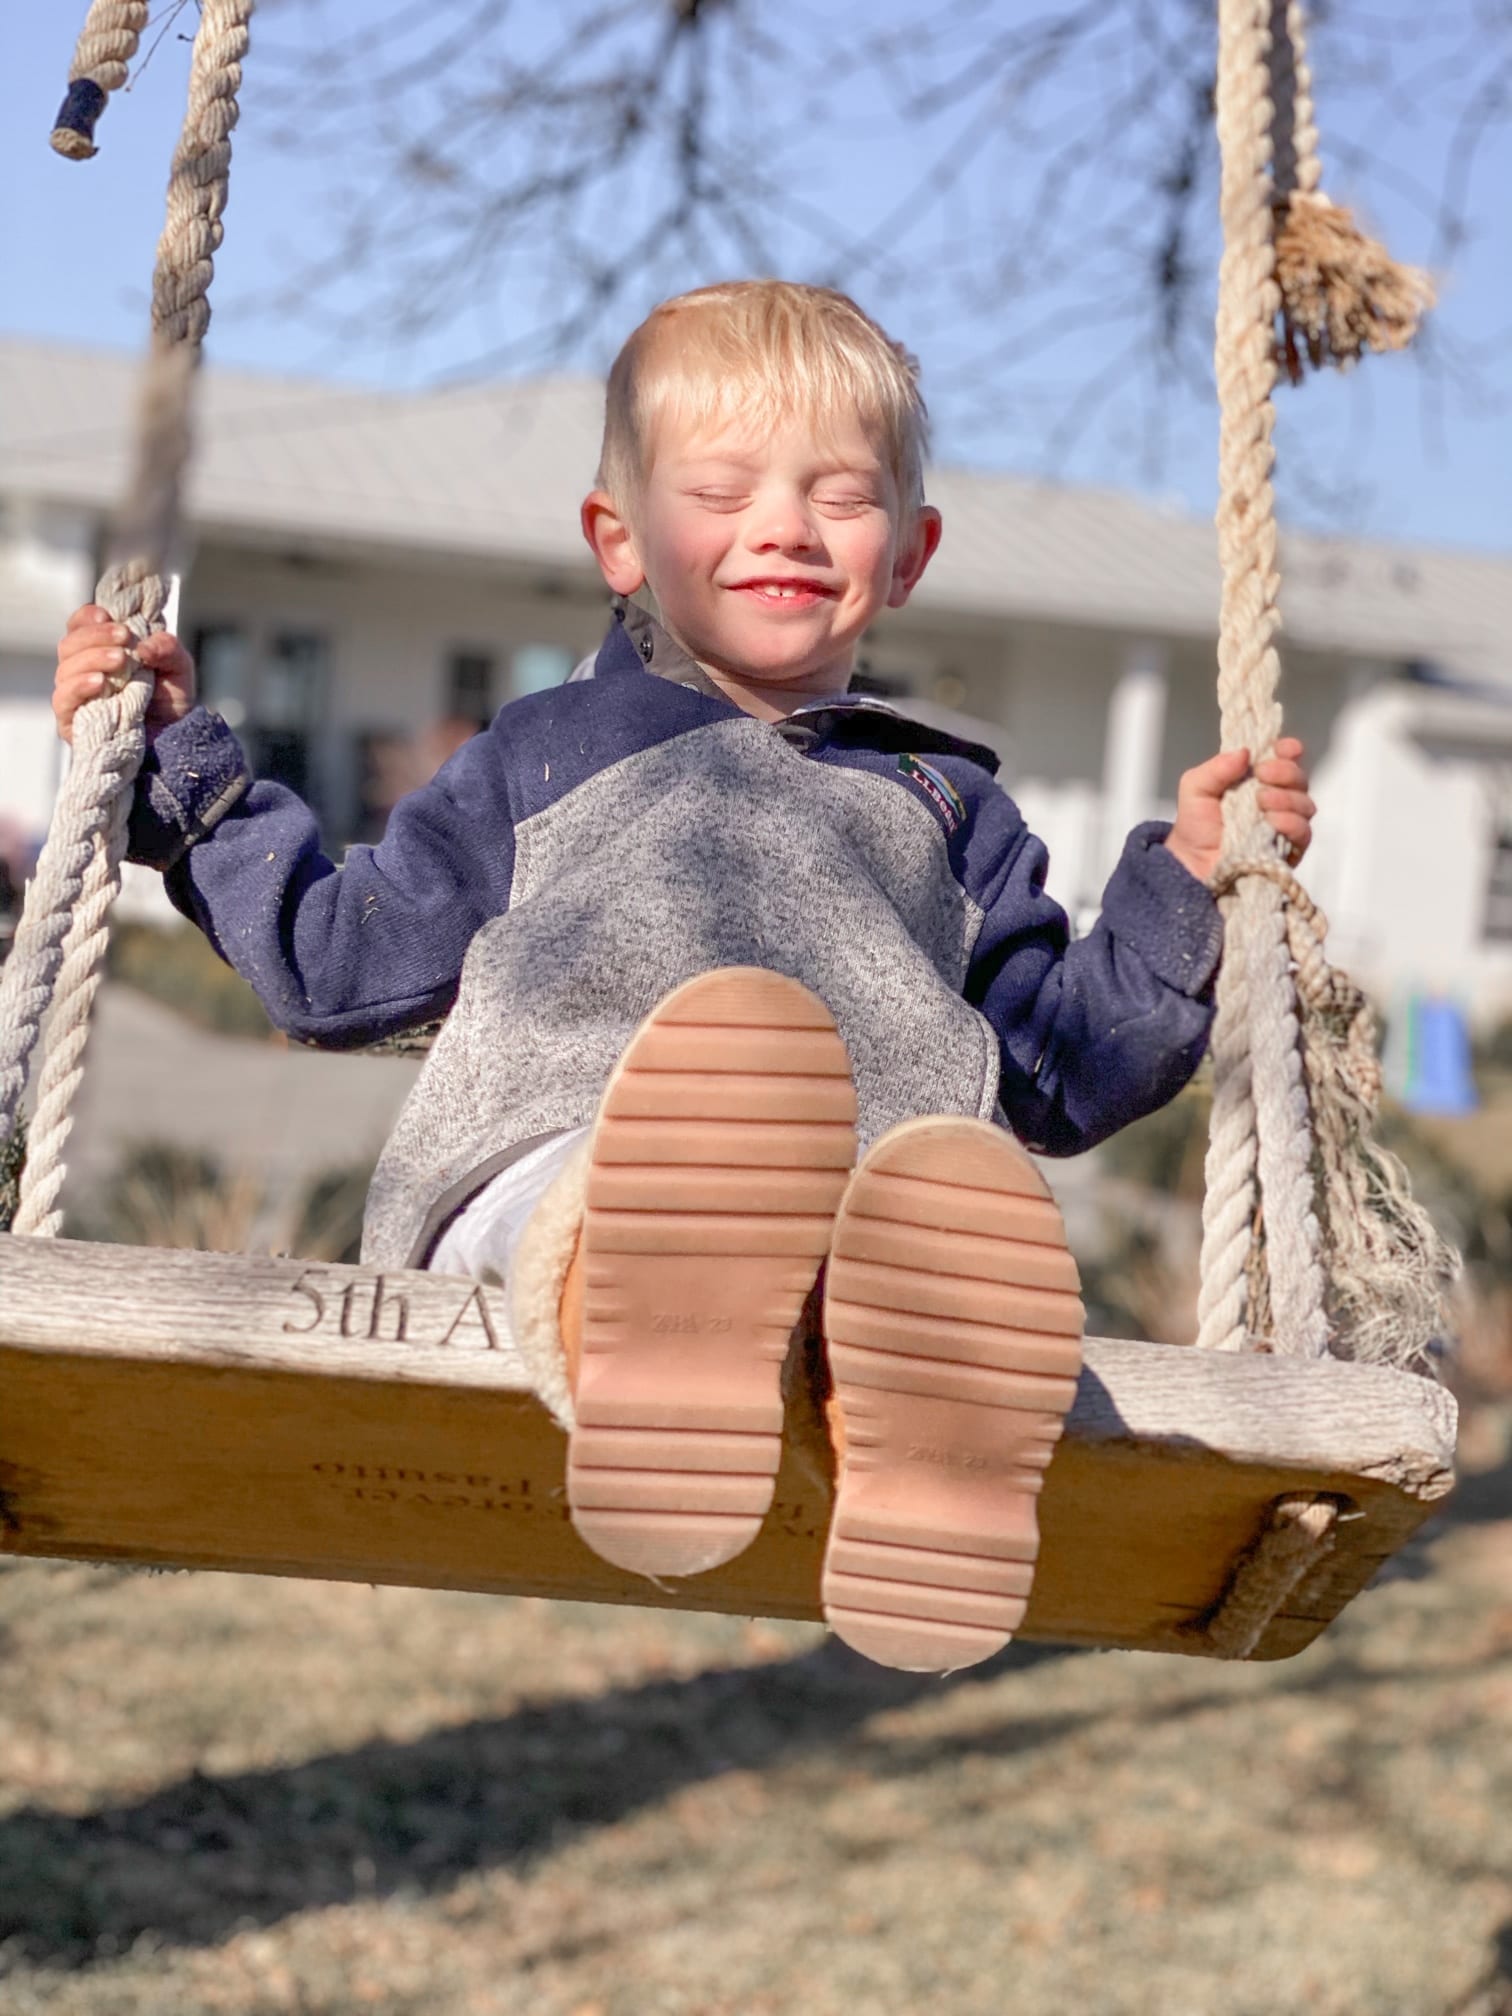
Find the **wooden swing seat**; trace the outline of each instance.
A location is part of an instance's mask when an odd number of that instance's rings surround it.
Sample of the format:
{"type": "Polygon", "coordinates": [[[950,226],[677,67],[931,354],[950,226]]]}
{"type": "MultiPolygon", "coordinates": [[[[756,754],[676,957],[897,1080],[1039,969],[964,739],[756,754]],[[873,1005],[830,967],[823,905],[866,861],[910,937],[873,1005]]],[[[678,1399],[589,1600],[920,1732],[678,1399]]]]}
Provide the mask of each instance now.
{"type": "MultiPolygon", "coordinates": [[[[17,1556],[204,1568],[816,1619],[830,1499],[831,1455],[807,1379],[794,1377],[776,1499],[756,1544],[726,1568],[665,1587],[607,1566],[578,1541],[564,1505],[564,1436],[533,1395],[504,1336],[501,1292],[453,1276],[0,1236],[0,1550],[17,1556]]],[[[1043,1497],[1041,1562],[1022,1636],[1075,1644],[1218,1656],[1284,1657],[1304,1649],[1451,1489],[1456,1406],[1442,1387],[1414,1375],[1338,1362],[1218,1354],[1095,1338],[1043,1497]],[[1303,1501],[1338,1509],[1328,1543],[1294,1587],[1237,1639],[1231,1623],[1238,1593],[1276,1526],[1276,1510],[1303,1501]]]]}

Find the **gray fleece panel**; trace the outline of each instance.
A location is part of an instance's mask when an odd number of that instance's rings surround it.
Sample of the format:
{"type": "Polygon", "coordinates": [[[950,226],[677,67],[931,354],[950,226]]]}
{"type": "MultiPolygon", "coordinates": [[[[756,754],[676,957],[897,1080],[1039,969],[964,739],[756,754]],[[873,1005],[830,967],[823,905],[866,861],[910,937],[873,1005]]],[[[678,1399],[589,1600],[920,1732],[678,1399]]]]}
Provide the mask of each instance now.
{"type": "Polygon", "coordinates": [[[510,909],[482,927],[467,953],[456,1001],[379,1162],[369,1199],[362,1257],[377,1266],[416,1265],[472,1175],[527,1138],[592,1122],[606,1080],[640,1022],[670,989],[711,968],[757,964],[808,984],[833,1012],[853,1060],[863,1144],[904,1118],[931,1112],[993,1117],[999,1081],[999,1047],[990,1026],[960,995],[981,916],[954,879],[940,823],[886,777],[805,760],[760,721],[743,717],[703,727],[618,763],[518,827],[510,909]]]}

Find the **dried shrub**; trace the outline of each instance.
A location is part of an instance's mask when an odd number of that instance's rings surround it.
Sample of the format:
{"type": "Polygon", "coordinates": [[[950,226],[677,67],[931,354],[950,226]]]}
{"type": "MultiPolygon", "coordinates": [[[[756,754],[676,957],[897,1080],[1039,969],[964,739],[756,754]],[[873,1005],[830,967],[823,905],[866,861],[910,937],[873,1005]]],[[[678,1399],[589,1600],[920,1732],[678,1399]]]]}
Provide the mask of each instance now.
{"type": "Polygon", "coordinates": [[[214,1156],[163,1142],[143,1142],[128,1150],[96,1202],[70,1230],[73,1235],[121,1244],[219,1252],[276,1251],[314,1260],[355,1262],[360,1246],[362,1211],[372,1167],[366,1163],[325,1170],[288,1197],[274,1195],[264,1179],[244,1169],[227,1169],[214,1156]]]}

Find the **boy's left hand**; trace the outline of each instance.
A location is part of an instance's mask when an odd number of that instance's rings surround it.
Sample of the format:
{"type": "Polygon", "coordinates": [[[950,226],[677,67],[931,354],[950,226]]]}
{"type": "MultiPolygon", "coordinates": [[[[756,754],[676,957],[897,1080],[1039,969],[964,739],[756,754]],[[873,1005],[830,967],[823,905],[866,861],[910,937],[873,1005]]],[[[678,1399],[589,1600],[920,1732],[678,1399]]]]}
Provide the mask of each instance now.
{"type": "MultiPolygon", "coordinates": [[[[1224,796],[1250,774],[1249,751],[1241,749],[1222,753],[1183,774],[1179,784],[1177,817],[1165,844],[1197,879],[1207,882],[1218,865],[1222,848],[1222,803],[1224,796]]],[[[1286,859],[1295,867],[1310,846],[1315,805],[1309,794],[1304,745],[1290,737],[1279,739],[1271,756],[1256,766],[1254,774],[1260,786],[1258,803],[1286,844],[1286,859]]]]}

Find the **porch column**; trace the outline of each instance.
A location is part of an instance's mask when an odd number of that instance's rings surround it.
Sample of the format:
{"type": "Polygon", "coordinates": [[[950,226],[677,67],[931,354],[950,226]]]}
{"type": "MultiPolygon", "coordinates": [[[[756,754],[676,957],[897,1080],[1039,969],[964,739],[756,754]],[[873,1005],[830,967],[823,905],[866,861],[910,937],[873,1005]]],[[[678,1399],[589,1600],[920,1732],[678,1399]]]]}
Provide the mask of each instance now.
{"type": "Polygon", "coordinates": [[[1168,688],[1168,648],[1161,643],[1142,638],[1128,645],[1111,694],[1106,721],[1102,783],[1103,875],[1113,871],[1130,828],[1152,816],[1157,801],[1168,688]]]}

